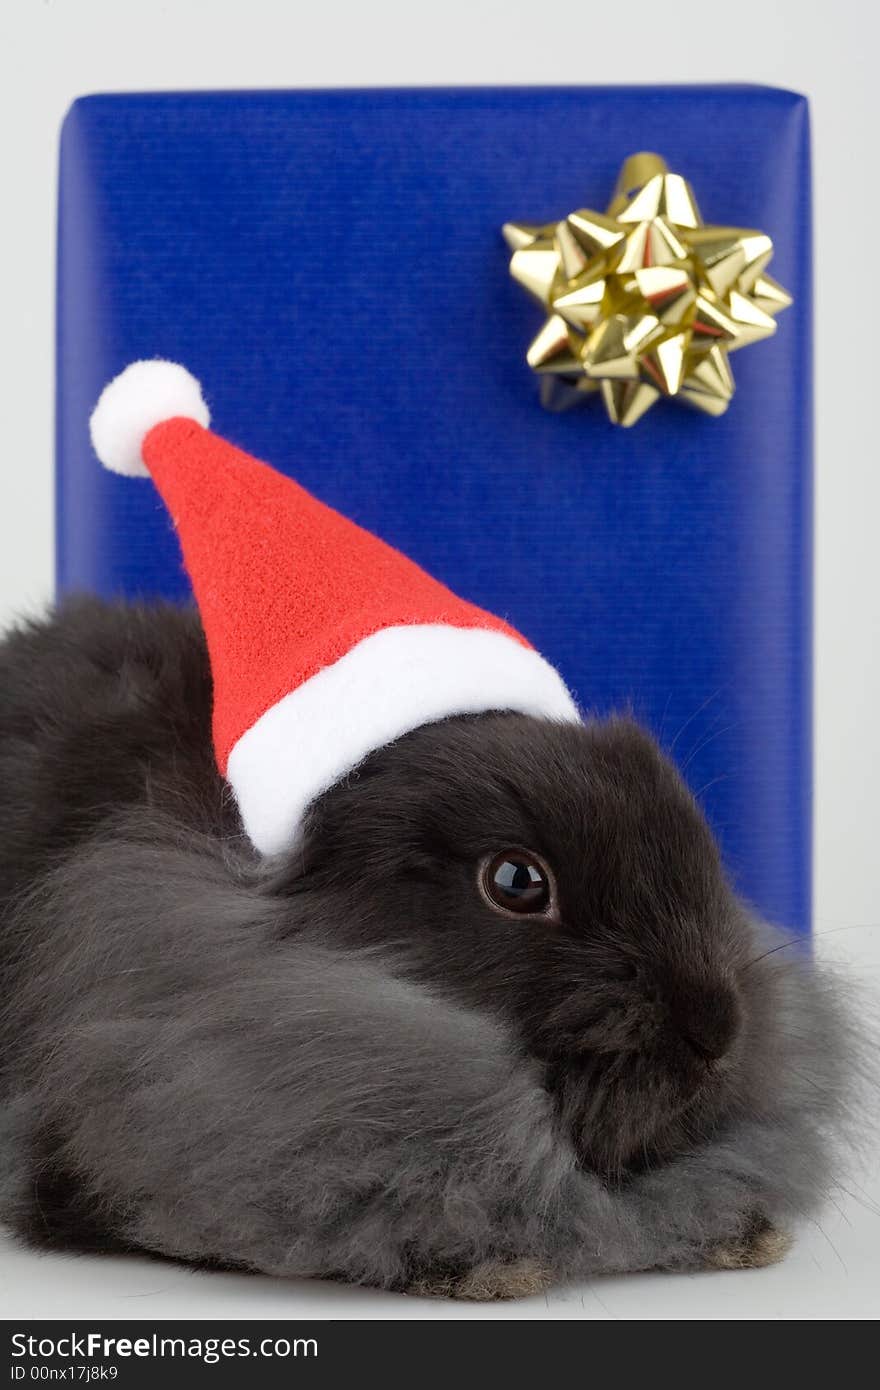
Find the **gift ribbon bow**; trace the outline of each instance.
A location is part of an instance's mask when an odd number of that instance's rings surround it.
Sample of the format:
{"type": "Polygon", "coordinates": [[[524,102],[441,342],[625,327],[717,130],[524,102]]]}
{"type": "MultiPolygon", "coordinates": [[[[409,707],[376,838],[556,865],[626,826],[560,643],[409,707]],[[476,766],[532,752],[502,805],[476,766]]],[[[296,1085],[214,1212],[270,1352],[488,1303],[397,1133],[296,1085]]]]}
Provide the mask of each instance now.
{"type": "Polygon", "coordinates": [[[735,388],[727,354],[775,333],[775,315],[792,303],[791,296],[764,271],[773,254],[772,238],[759,231],[703,224],[691,186],[656,154],[638,153],[625,160],[607,213],[582,209],[546,226],[507,222],[502,231],[511,250],[510,274],[544,306],[548,317],[527,351],[527,362],[541,378],[541,401],[548,409],[565,409],[600,390],[611,421],[629,427],[662,397],[673,397],[716,417],[727,409],[735,388]]]}

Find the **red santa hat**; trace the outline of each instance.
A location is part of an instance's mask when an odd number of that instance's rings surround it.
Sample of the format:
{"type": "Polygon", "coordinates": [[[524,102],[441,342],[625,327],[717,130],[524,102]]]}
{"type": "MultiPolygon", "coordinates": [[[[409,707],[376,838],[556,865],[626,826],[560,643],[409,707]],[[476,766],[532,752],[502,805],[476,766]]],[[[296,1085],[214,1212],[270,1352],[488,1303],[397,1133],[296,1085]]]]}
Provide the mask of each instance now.
{"type": "Polygon", "coordinates": [[[178,364],[157,360],[134,362],[104,389],[90,421],[95,451],[106,467],[121,474],[151,476],[173,517],[205,630],[214,684],[213,735],[217,764],[235,793],[245,829],[258,852],[275,855],[296,843],[308,805],[370,754],[420,726],[455,715],[508,710],[572,722],[580,716],[559,674],[506,622],[459,598],[402,554],[323,504],[297,484],[209,431],[210,416],[198,382],[178,364]]]}

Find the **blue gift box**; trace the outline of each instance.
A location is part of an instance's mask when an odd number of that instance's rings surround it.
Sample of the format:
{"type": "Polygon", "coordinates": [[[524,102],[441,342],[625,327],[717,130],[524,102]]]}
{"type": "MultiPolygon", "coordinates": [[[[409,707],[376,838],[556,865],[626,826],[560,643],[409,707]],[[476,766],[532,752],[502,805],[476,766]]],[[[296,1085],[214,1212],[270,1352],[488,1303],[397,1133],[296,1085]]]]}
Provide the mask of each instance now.
{"type": "Polygon", "coordinates": [[[797,931],[810,926],[811,345],[809,140],[807,103],[791,92],[746,86],[218,93],[93,96],[74,103],[61,139],[58,308],[57,529],[59,590],[183,597],[189,592],[174,534],[156,493],[101,471],[89,446],[88,417],[103,384],[133,358],[161,355],[184,363],[204,382],[218,430],[405,551],[454,589],[510,619],[558,666],[587,709],[630,708],[671,748],[708,812],[737,887],[768,917],[797,931]],[[544,412],[523,354],[542,316],[509,278],[500,225],[509,220],[548,222],[579,206],[605,207],[624,157],[653,148],[692,183],[706,221],[762,229],[775,239],[773,273],[795,296],[774,337],[735,356],[737,391],[729,411],[717,420],[663,401],[630,431],[610,425],[596,400],[564,416],[544,412]]]}

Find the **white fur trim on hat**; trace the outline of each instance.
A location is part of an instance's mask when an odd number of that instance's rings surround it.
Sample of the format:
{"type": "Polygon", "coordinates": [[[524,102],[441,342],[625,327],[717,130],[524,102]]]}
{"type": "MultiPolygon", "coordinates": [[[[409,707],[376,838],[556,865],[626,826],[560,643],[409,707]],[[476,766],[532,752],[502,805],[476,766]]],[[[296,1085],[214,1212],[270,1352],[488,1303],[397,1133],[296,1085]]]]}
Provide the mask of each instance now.
{"type": "Polygon", "coordinates": [[[140,452],[143,440],[152,428],[166,420],[178,417],[191,418],[207,429],[210,422],[210,414],[198,382],[182,365],[159,359],[133,362],[105,387],[91,416],[90,431],[95,453],[108,469],[128,476],[149,476],[140,452]]]}
{"type": "Polygon", "coordinates": [[[578,709],[558,673],[534,650],[495,630],[427,624],[389,627],[364,639],[338,660],[313,676],[267,711],[237,741],[228,759],[227,777],[236,796],[245,829],[256,849],[266,856],[281,852],[296,844],[307,807],[318,796],[355,768],[368,755],[420,726],[454,715],[507,710],[569,722],[579,720],[578,709]]]}

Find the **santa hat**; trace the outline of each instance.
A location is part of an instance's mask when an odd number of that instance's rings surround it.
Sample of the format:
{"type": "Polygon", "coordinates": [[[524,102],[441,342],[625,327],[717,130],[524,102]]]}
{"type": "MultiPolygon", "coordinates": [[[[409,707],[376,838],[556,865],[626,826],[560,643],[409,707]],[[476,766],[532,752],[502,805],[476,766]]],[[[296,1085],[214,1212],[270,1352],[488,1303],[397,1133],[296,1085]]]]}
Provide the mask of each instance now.
{"type": "Polygon", "coordinates": [[[213,734],[217,764],[235,793],[246,833],[261,854],[279,853],[296,843],[308,805],[370,754],[420,726],[455,715],[508,710],[570,722],[579,714],[559,674],[507,623],[458,597],[393,548],[322,503],[292,481],[209,431],[210,416],[198,382],[180,365],[156,360],[133,363],[105,388],[91,417],[91,436],[97,456],[113,472],[152,477],[175,523],[207,639],[214,685],[213,734]]]}

